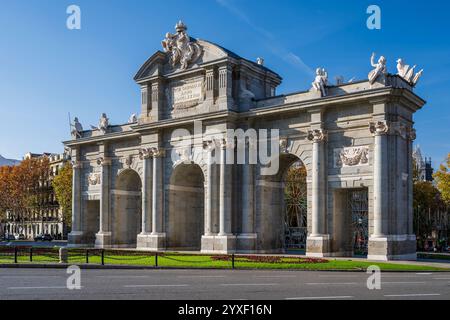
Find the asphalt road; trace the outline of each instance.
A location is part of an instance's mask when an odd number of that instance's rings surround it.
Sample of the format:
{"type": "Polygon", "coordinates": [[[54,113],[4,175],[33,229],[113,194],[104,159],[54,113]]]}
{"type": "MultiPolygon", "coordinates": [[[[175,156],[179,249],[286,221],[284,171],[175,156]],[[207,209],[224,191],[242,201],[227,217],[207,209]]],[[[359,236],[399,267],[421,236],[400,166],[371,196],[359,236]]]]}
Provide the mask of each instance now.
{"type": "Polygon", "coordinates": [[[66,286],[68,276],[66,270],[50,269],[0,269],[0,300],[33,299],[105,300],[116,299],[129,300],[133,299],[156,300],[293,300],[388,299],[445,299],[450,300],[450,273],[382,273],[381,290],[369,290],[366,285],[369,275],[362,273],[328,272],[259,271],[203,270],[81,270],[81,290],[69,290],[66,286]]]}

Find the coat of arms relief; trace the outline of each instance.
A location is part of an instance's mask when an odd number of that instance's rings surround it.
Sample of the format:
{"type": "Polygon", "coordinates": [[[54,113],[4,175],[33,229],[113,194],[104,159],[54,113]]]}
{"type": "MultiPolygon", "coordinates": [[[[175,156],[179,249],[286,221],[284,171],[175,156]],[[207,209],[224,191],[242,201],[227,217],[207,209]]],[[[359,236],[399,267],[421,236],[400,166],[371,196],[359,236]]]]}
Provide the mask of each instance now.
{"type": "Polygon", "coordinates": [[[362,146],[360,147],[352,147],[340,149],[334,149],[334,166],[337,168],[343,167],[347,167],[364,166],[369,165],[369,146],[362,146]]]}

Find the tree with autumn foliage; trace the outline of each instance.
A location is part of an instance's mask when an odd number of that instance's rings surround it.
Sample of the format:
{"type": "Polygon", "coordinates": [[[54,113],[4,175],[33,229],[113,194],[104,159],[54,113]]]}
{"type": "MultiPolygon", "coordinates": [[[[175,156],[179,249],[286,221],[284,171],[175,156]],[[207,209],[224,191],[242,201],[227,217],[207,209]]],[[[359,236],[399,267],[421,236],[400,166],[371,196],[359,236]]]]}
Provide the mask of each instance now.
{"type": "Polygon", "coordinates": [[[442,164],[439,169],[434,175],[435,181],[436,179],[437,186],[442,196],[443,202],[444,200],[448,207],[450,207],[450,152],[446,160],[446,164],[442,164]]]}
{"type": "Polygon", "coordinates": [[[69,163],[62,168],[57,176],[53,180],[52,185],[58,202],[63,213],[63,225],[71,228],[72,218],[72,188],[73,170],[72,165],[69,163]]]}
{"type": "Polygon", "coordinates": [[[10,167],[4,167],[0,168],[0,211],[3,217],[6,218],[6,213],[10,213],[10,220],[23,224],[27,221],[32,220],[42,220],[42,215],[44,205],[50,194],[51,190],[48,182],[50,170],[49,159],[46,157],[32,158],[23,160],[18,166],[10,167]]]}

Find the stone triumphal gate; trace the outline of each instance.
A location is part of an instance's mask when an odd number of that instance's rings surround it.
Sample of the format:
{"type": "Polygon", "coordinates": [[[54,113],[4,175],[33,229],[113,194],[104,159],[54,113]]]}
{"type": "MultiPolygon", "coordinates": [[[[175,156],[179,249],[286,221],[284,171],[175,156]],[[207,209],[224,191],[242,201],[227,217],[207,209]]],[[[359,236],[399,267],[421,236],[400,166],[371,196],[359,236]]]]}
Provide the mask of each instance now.
{"type": "Polygon", "coordinates": [[[353,256],[356,247],[364,248],[369,257],[380,260],[414,258],[416,254],[416,243],[413,228],[412,187],[412,143],[415,138],[412,115],[426,103],[412,91],[421,74],[399,68],[399,75],[388,74],[383,56],[377,63],[372,56],[373,69],[368,80],[330,85],[325,69],[319,69],[311,90],[278,96],[275,89],[281,82],[280,76],[265,67],[262,59],[252,62],[210,42],[190,38],[185,25],[179,22],[173,35],[168,33],[162,44],[164,51],[158,51],[145,62],[134,78],[141,89],[141,115],[131,117],[126,125],[110,125],[106,114],[102,115],[98,128],[87,131],[75,120],[72,140],[64,144],[70,148],[73,165],[73,230],[69,237],[69,245],[105,248],[134,248],[152,250],[190,250],[219,253],[240,252],[282,252],[286,249],[285,182],[287,172],[294,164],[306,167],[306,253],[310,256],[353,256]],[[274,154],[279,162],[279,170],[273,175],[263,175],[263,164],[230,164],[210,159],[225,159],[227,154],[236,152],[235,144],[225,134],[228,129],[279,129],[279,155],[274,154]],[[181,138],[173,134],[178,128],[190,133],[192,144],[180,143],[181,138]]]}

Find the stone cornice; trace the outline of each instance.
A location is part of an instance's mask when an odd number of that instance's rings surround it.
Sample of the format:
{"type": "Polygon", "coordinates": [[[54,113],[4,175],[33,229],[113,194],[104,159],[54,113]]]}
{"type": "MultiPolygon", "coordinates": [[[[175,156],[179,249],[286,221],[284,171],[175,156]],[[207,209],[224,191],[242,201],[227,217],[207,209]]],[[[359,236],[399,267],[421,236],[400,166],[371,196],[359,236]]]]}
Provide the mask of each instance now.
{"type": "Polygon", "coordinates": [[[108,141],[116,140],[120,140],[132,138],[139,138],[140,136],[141,135],[137,132],[133,131],[129,131],[125,132],[118,132],[110,133],[105,135],[93,137],[81,138],[76,140],[72,140],[63,142],[64,145],[71,148],[78,146],[87,144],[91,144],[108,141]]]}

